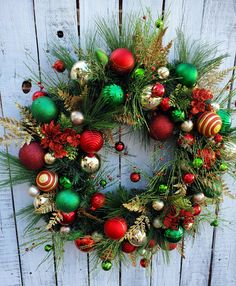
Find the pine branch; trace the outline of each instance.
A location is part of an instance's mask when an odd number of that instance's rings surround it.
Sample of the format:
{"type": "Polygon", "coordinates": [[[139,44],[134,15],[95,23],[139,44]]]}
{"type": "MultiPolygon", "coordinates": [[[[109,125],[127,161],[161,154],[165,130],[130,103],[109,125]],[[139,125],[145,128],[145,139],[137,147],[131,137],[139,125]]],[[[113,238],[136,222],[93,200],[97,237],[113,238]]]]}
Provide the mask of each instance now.
{"type": "Polygon", "coordinates": [[[49,221],[46,227],[47,230],[51,230],[54,226],[61,222],[63,218],[60,212],[61,211],[59,211],[52,213],[52,216],[51,216],[49,221]]]}

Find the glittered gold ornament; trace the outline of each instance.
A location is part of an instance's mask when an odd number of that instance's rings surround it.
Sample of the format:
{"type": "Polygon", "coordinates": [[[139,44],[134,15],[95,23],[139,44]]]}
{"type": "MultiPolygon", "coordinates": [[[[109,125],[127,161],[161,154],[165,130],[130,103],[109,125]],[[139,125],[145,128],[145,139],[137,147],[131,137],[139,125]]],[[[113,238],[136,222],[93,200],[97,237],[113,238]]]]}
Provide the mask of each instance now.
{"type": "Polygon", "coordinates": [[[48,198],[43,196],[44,195],[39,195],[35,197],[34,201],[34,205],[35,209],[37,209],[43,205],[47,203],[48,203],[49,199],[48,198]]]}
{"type": "Polygon", "coordinates": [[[40,194],[40,190],[35,186],[33,185],[29,188],[28,193],[29,195],[33,197],[35,197],[39,195],[40,194]]]}
{"type": "Polygon", "coordinates": [[[236,160],[236,144],[232,142],[229,141],[224,143],[224,148],[221,152],[222,156],[222,158],[226,161],[236,160]]]}
{"type": "Polygon", "coordinates": [[[153,223],[152,223],[154,228],[161,228],[162,226],[162,221],[157,217],[158,218],[154,218],[153,223]]]}
{"type": "Polygon", "coordinates": [[[72,123],[74,124],[72,125],[81,125],[84,121],[84,116],[82,112],[78,111],[74,111],[72,112],[71,113],[70,118],[72,123]]]}
{"type": "Polygon", "coordinates": [[[143,89],[140,97],[141,99],[141,104],[142,108],[146,110],[150,110],[154,109],[161,103],[162,99],[161,97],[153,97],[152,94],[152,90],[153,86],[152,85],[148,85],[143,89]]]}
{"type": "Polygon", "coordinates": [[[64,234],[68,234],[71,230],[72,229],[68,226],[62,226],[60,229],[60,233],[64,234]]]}
{"type": "Polygon", "coordinates": [[[205,195],[202,193],[196,193],[198,194],[194,194],[193,199],[194,203],[200,203],[204,201],[205,199],[205,195]]]}
{"type": "Polygon", "coordinates": [[[80,163],[81,169],[87,173],[91,174],[97,172],[99,170],[100,166],[100,159],[98,155],[96,154],[92,156],[90,156],[86,155],[82,157],[80,163]]]}
{"type": "Polygon", "coordinates": [[[193,124],[192,120],[188,120],[184,121],[181,125],[181,130],[185,132],[190,132],[193,128],[193,124]]]}
{"type": "Polygon", "coordinates": [[[56,161],[56,158],[50,153],[46,153],[44,157],[44,160],[46,164],[51,165],[56,161]]]}
{"type": "Polygon", "coordinates": [[[82,60],[75,63],[72,67],[70,72],[70,76],[72,80],[78,80],[81,85],[85,85],[88,81],[90,73],[90,71],[86,62],[82,60]]]}
{"type": "Polygon", "coordinates": [[[141,229],[137,229],[133,231],[132,235],[133,236],[128,239],[131,244],[138,247],[139,246],[141,246],[145,244],[147,239],[146,233],[145,232],[140,230],[141,229]]]}
{"type": "Polygon", "coordinates": [[[152,206],[154,210],[158,211],[162,210],[164,206],[164,202],[160,200],[155,200],[154,202],[153,200],[152,206]]]}
{"type": "Polygon", "coordinates": [[[158,72],[159,77],[160,79],[164,79],[168,78],[170,73],[168,68],[166,67],[160,67],[157,72],[158,72]]]}

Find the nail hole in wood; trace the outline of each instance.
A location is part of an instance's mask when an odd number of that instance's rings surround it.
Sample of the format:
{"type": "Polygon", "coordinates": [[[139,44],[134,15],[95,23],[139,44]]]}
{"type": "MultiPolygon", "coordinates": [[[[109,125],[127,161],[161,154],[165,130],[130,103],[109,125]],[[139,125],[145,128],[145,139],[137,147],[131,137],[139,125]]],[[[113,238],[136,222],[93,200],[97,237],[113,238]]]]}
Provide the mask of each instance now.
{"type": "Polygon", "coordinates": [[[23,80],[22,87],[22,91],[26,94],[30,92],[32,86],[31,81],[32,80],[25,80],[24,82],[23,80]]]}
{"type": "Polygon", "coordinates": [[[57,36],[60,38],[62,38],[64,35],[63,31],[59,30],[58,32],[57,30],[57,36]]]}

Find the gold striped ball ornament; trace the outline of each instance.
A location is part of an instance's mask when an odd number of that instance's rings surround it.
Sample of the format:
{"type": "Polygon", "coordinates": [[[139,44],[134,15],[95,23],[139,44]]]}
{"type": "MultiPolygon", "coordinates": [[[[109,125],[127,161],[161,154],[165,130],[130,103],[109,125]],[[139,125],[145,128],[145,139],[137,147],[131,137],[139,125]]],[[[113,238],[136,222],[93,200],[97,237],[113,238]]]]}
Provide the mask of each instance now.
{"type": "Polygon", "coordinates": [[[37,175],[36,180],[37,187],[42,191],[46,192],[50,192],[56,189],[58,185],[58,175],[55,173],[51,171],[47,170],[43,170],[37,175]]]}
{"type": "Polygon", "coordinates": [[[210,111],[206,111],[200,116],[197,122],[197,129],[200,134],[206,137],[210,137],[216,135],[220,130],[222,125],[222,121],[220,117],[220,116],[215,113],[210,111]]]}

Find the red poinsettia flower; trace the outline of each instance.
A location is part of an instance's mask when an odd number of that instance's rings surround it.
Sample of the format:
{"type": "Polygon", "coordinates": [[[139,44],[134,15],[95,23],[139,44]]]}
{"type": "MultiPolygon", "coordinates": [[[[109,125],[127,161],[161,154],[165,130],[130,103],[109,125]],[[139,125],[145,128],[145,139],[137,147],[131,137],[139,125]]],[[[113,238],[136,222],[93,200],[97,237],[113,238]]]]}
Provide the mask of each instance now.
{"type": "Polygon", "coordinates": [[[69,144],[70,145],[74,147],[77,147],[79,145],[80,141],[79,142],[80,136],[80,134],[77,134],[75,130],[68,128],[67,129],[66,128],[61,136],[61,141],[62,141],[69,144]]]}
{"type": "Polygon", "coordinates": [[[206,101],[212,99],[213,97],[211,91],[204,89],[195,88],[192,92],[192,96],[193,100],[191,102],[191,107],[192,107],[190,111],[193,115],[195,115],[206,110],[206,101]]]}

